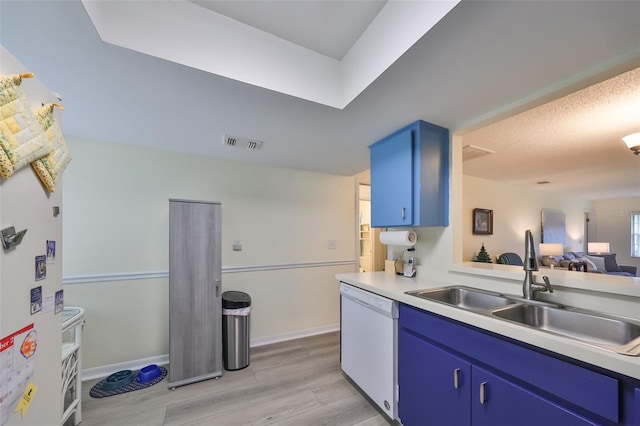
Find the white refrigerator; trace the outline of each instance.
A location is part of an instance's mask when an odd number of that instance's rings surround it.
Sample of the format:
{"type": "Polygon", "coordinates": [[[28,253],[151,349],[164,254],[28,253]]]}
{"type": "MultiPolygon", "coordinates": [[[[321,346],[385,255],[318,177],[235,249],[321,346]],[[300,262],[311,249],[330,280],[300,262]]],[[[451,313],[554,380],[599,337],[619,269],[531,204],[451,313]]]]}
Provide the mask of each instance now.
{"type": "MultiPolygon", "coordinates": [[[[11,240],[11,226],[17,232],[26,230],[20,245],[7,249],[0,247],[0,425],[60,425],[62,412],[61,381],[62,256],[62,186],[59,182],[54,193],[46,192],[30,165],[17,171],[7,179],[0,178],[0,230],[7,232],[7,239],[11,240]]],[[[23,79],[21,86],[33,110],[43,103],[58,102],[55,96],[35,78],[23,79]]],[[[4,75],[31,72],[37,74],[38,70],[28,70],[0,44],[0,73],[4,75]]]]}

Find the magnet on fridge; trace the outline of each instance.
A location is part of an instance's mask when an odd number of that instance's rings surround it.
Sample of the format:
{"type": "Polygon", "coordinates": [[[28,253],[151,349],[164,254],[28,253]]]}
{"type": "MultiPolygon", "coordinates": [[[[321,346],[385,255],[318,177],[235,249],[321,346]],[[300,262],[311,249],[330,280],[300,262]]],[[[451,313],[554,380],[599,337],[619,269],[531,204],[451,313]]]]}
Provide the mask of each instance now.
{"type": "Polygon", "coordinates": [[[15,227],[9,227],[0,231],[1,234],[2,244],[5,250],[8,250],[12,249],[21,243],[23,238],[27,231],[27,229],[25,229],[16,233],[15,227]]]}

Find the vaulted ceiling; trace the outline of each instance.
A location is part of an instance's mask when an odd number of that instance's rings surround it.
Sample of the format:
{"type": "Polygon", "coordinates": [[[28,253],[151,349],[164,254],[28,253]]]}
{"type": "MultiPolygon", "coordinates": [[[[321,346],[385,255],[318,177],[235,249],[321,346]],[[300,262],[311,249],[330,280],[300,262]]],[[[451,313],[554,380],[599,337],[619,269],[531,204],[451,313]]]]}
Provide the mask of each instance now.
{"type": "MultiPolygon", "coordinates": [[[[0,42],[52,89],[61,94],[65,106],[64,131],[68,135],[350,176],[368,168],[368,144],[419,118],[464,134],[466,143],[481,144],[479,129],[640,66],[640,2],[515,1],[409,2],[387,1],[185,1],[23,1],[1,0],[0,5],[0,42]],[[260,150],[244,150],[223,145],[224,134],[265,141],[260,150]]],[[[552,170],[530,168],[523,174],[508,168],[499,180],[532,185],[554,173],[579,183],[586,160],[577,160],[586,140],[602,152],[617,149],[619,157],[602,163],[600,167],[587,166],[587,174],[611,174],[612,163],[629,168],[624,180],[638,178],[638,159],[620,147],[619,137],[630,128],[640,129],[637,117],[623,124],[598,113],[609,91],[599,90],[598,108],[556,108],[556,121],[539,112],[534,137],[524,137],[496,124],[493,138],[487,129],[482,135],[484,141],[499,140],[510,149],[491,146],[498,153],[527,159],[535,165],[538,150],[548,159],[550,149],[558,154],[552,170]]],[[[490,156],[465,162],[465,170],[482,177],[496,177],[475,167],[490,156]]],[[[606,190],[582,195],[589,199],[616,196],[606,190]]],[[[534,123],[520,129],[528,133],[534,123]]]]}

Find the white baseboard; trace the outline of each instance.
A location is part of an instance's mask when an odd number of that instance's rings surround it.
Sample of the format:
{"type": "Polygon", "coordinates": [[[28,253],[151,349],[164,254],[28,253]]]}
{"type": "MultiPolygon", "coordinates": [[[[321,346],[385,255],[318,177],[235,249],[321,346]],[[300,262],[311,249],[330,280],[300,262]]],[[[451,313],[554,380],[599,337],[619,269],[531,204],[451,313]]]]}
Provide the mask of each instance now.
{"type": "MultiPolygon", "coordinates": [[[[165,354],[157,356],[108,365],[81,370],[81,381],[87,381],[107,377],[116,372],[123,370],[138,370],[150,364],[165,365],[169,364],[169,354],[165,354]]],[[[326,326],[302,330],[254,339],[250,339],[250,347],[257,347],[280,342],[334,332],[340,330],[340,324],[335,324],[326,326]]]]}
{"type": "Polygon", "coordinates": [[[162,355],[119,363],[101,366],[82,370],[81,373],[81,380],[84,381],[107,377],[116,372],[123,370],[138,370],[150,364],[163,365],[168,364],[169,360],[168,354],[162,355]]]}
{"type": "Polygon", "coordinates": [[[256,347],[281,342],[306,337],[334,332],[340,330],[340,324],[334,324],[326,326],[302,330],[260,338],[251,339],[250,344],[251,347],[256,347]]]}

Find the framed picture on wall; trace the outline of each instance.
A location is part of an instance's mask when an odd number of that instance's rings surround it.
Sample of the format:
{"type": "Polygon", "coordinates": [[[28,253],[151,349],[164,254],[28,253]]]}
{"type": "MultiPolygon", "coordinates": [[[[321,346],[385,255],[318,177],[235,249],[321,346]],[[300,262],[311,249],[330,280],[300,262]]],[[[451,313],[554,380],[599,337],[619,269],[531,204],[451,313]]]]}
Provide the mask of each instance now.
{"type": "Polygon", "coordinates": [[[493,234],[493,210],[476,208],[473,211],[473,234],[493,234]]]}

